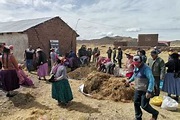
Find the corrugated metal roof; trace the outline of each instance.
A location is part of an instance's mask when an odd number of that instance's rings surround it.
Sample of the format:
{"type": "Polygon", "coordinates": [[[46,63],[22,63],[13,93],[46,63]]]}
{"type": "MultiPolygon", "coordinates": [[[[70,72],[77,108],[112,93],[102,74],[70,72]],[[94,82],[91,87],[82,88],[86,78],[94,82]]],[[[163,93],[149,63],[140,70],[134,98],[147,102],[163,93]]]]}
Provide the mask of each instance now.
{"type": "Polygon", "coordinates": [[[15,32],[22,32],[30,28],[35,26],[48,20],[52,19],[52,17],[49,17],[45,18],[31,19],[16,21],[4,22],[0,22],[0,33],[4,33],[15,32]]]}

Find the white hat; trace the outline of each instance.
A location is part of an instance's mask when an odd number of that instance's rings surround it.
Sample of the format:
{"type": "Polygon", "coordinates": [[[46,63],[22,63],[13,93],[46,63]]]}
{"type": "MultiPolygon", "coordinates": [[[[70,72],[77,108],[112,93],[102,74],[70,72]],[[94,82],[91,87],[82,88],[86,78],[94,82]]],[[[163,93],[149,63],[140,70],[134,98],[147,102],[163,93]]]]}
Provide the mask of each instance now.
{"type": "Polygon", "coordinates": [[[42,49],[41,48],[37,48],[36,51],[37,52],[42,51],[42,49]]]}

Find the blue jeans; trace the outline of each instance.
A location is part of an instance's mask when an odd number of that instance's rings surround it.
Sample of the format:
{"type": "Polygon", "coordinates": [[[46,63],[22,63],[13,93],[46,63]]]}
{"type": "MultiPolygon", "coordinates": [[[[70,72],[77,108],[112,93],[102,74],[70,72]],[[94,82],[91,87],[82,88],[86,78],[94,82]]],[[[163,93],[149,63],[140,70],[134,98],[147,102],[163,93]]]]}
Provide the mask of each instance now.
{"type": "Polygon", "coordinates": [[[26,65],[27,69],[29,72],[33,70],[33,59],[26,59],[26,65]]]}
{"type": "Polygon", "coordinates": [[[135,114],[136,120],[142,120],[142,111],[141,109],[142,108],[143,109],[149,113],[151,113],[153,117],[156,117],[157,116],[159,112],[153,108],[151,106],[149,103],[150,99],[147,99],[146,96],[146,92],[142,91],[135,90],[134,101],[135,114]],[[142,107],[140,108],[140,105],[142,107]]]}

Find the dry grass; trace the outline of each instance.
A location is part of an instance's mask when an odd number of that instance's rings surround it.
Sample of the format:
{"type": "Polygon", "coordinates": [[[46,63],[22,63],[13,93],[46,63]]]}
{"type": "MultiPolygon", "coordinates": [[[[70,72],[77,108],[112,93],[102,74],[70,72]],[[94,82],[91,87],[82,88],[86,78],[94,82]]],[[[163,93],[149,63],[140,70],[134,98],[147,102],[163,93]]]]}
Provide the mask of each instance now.
{"type": "Polygon", "coordinates": [[[124,102],[131,102],[129,101],[133,100],[134,92],[134,88],[132,87],[126,87],[125,85],[126,79],[122,78],[117,78],[104,73],[97,72],[93,72],[89,74],[86,81],[84,83],[85,87],[84,88],[84,92],[90,94],[92,94],[92,97],[98,99],[110,99],[117,102],[119,101],[124,102]]]}

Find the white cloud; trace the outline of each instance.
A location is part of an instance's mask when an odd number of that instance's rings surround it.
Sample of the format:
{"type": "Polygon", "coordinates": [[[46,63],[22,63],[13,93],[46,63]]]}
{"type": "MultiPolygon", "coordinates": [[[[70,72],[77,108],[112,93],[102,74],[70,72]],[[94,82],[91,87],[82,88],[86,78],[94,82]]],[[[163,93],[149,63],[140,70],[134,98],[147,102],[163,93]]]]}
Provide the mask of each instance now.
{"type": "Polygon", "coordinates": [[[8,1],[4,0],[0,0],[0,3],[4,4],[5,3],[8,1]]]}
{"type": "Polygon", "coordinates": [[[108,32],[106,35],[110,37],[114,36],[114,33],[112,32],[108,32]]]}
{"type": "Polygon", "coordinates": [[[139,33],[159,33],[162,39],[180,39],[180,33],[179,35],[180,29],[180,14],[179,16],[180,10],[180,0],[118,0],[120,1],[114,0],[90,0],[92,1],[84,0],[24,0],[12,0],[14,1],[6,0],[0,0],[0,10],[1,12],[0,17],[0,21],[6,21],[13,20],[34,18],[45,17],[59,16],[74,29],[76,25],[79,18],[82,19],[78,23],[77,27],[77,31],[80,36],[87,39],[93,38],[97,38],[109,35],[119,35],[137,37],[139,33]]]}
{"type": "Polygon", "coordinates": [[[125,30],[128,32],[138,32],[142,29],[138,28],[129,28],[125,30]]]}
{"type": "Polygon", "coordinates": [[[72,10],[75,6],[76,8],[76,5],[70,4],[65,4],[64,6],[63,4],[61,8],[65,10],[72,10]]]}

